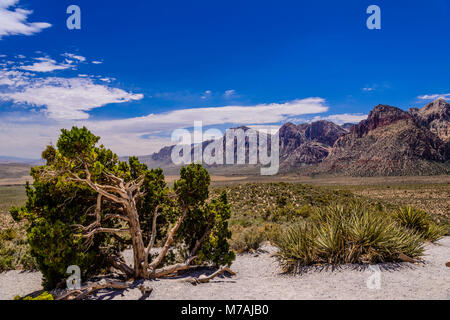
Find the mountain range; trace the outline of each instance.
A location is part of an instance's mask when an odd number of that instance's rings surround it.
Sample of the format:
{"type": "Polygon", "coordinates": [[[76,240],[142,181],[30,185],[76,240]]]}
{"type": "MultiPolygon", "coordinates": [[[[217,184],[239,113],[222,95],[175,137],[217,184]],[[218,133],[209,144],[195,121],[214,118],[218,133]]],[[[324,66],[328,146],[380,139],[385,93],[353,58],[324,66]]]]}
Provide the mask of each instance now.
{"type": "MultiPolygon", "coordinates": [[[[328,121],[320,121],[303,124],[286,123],[279,129],[280,159],[280,172],[296,172],[300,174],[338,174],[354,176],[434,175],[435,174],[450,174],[450,104],[439,98],[420,109],[414,108],[404,111],[394,106],[378,105],[370,113],[367,119],[357,124],[345,124],[341,126],[328,121]]],[[[171,160],[171,153],[174,146],[163,147],[158,153],[138,158],[152,167],[161,167],[165,169],[176,169],[171,160]]],[[[226,165],[209,166],[210,170],[223,173],[246,173],[259,166],[251,165],[230,166],[226,165]]],[[[192,155],[195,148],[205,148],[213,141],[206,141],[199,145],[190,147],[192,155]]],[[[247,138],[245,142],[247,160],[249,143],[247,138]]],[[[248,127],[240,127],[245,131],[248,127]]]]}

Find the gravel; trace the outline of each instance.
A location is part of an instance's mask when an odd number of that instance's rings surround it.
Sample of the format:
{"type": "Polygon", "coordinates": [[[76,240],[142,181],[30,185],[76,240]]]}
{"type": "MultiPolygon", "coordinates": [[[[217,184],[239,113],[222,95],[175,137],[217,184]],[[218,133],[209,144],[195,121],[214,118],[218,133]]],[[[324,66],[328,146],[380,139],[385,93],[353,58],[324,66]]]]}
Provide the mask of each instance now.
{"type": "MultiPolygon", "coordinates": [[[[394,264],[380,264],[374,267],[380,269],[379,286],[375,280],[371,285],[367,285],[368,280],[376,278],[374,269],[357,265],[347,265],[337,268],[328,267],[324,268],[313,268],[299,275],[293,276],[280,274],[277,262],[271,254],[275,252],[275,248],[267,245],[262,247],[263,251],[252,254],[239,255],[231,268],[238,274],[234,277],[225,277],[217,278],[208,283],[195,286],[177,279],[168,279],[153,281],[144,281],[145,285],[150,286],[154,289],[148,299],[166,299],[195,300],[212,299],[231,300],[236,299],[249,300],[258,299],[262,300],[267,299],[295,300],[302,299],[429,299],[450,300],[450,268],[445,265],[450,259],[450,237],[445,237],[436,244],[427,244],[423,263],[415,264],[404,263],[394,264]]],[[[25,272],[11,271],[0,274],[0,299],[11,299],[17,295],[24,295],[41,289],[41,276],[39,272],[25,272]]],[[[140,282],[134,288],[121,292],[102,291],[92,298],[107,300],[111,299],[126,300],[141,298],[141,293],[137,286],[140,282]]],[[[195,276],[212,271],[205,270],[190,276],[195,276]]]]}

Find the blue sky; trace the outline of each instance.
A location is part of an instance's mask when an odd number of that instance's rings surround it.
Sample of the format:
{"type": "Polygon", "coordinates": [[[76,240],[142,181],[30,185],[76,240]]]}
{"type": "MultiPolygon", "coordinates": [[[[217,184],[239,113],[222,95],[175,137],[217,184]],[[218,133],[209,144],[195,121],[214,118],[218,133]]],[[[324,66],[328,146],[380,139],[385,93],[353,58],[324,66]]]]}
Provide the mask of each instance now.
{"type": "Polygon", "coordinates": [[[377,103],[390,104],[404,109],[422,106],[437,97],[450,97],[450,3],[446,0],[410,1],[357,0],[352,1],[157,1],[15,0],[0,0],[0,156],[15,156],[37,158],[46,144],[56,141],[59,128],[85,124],[103,138],[105,144],[121,155],[149,154],[170,143],[170,132],[176,128],[192,127],[194,120],[202,120],[206,126],[222,129],[240,124],[263,126],[291,121],[301,122],[328,118],[338,123],[360,121],[377,103]],[[66,26],[66,9],[71,3],[81,7],[81,30],[68,30],[66,26]],[[381,8],[382,30],[368,30],[366,8],[373,3],[381,8]]]}

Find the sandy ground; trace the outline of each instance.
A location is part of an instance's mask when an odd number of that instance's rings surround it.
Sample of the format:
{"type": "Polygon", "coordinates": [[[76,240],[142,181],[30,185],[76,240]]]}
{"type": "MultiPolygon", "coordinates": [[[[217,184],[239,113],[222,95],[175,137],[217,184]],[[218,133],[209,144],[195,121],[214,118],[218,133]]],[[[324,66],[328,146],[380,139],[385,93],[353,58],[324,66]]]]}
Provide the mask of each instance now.
{"type": "MultiPolygon", "coordinates": [[[[217,278],[209,283],[194,286],[188,283],[175,280],[144,281],[146,285],[153,287],[153,291],[148,299],[223,299],[227,300],[238,299],[281,299],[285,300],[294,299],[437,299],[450,300],[450,268],[444,265],[450,261],[450,237],[446,237],[434,245],[427,245],[423,264],[410,264],[406,263],[377,265],[380,269],[379,280],[379,286],[374,282],[368,287],[367,283],[369,279],[376,280],[375,271],[366,267],[347,265],[336,269],[330,268],[316,268],[295,276],[281,275],[275,260],[271,255],[276,248],[268,246],[263,246],[264,252],[238,256],[232,267],[238,276],[217,278]]],[[[12,271],[0,274],[0,299],[11,299],[16,295],[24,295],[40,289],[41,278],[39,272],[27,273],[12,271]]],[[[141,293],[136,284],[136,288],[120,292],[103,291],[97,294],[93,299],[141,299],[141,293]]]]}

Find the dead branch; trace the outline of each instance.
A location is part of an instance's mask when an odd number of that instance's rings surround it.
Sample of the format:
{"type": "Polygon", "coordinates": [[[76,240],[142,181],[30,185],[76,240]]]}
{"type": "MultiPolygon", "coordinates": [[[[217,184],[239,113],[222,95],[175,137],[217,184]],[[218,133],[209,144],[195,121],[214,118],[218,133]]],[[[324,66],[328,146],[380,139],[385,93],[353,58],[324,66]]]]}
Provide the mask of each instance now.
{"type": "Polygon", "coordinates": [[[187,214],[188,209],[184,207],[183,214],[178,220],[174,227],[170,230],[168,237],[162,249],[156,259],[150,264],[150,268],[153,270],[162,262],[174,240],[174,236],[177,231],[185,218],[187,214]]]}
{"type": "Polygon", "coordinates": [[[188,282],[194,285],[196,285],[202,283],[206,283],[218,276],[219,276],[225,273],[225,272],[231,275],[231,276],[235,276],[237,274],[227,267],[222,267],[222,268],[218,270],[209,276],[203,275],[198,278],[190,277],[179,281],[186,282],[188,282]]]}
{"type": "Polygon", "coordinates": [[[115,268],[122,271],[126,276],[127,278],[131,278],[134,274],[134,270],[130,267],[120,258],[116,256],[110,256],[107,261],[115,268]]]}
{"type": "Polygon", "coordinates": [[[84,287],[80,289],[71,290],[61,296],[58,297],[54,300],[81,300],[94,293],[100,290],[104,289],[108,289],[125,290],[131,288],[131,283],[112,281],[101,280],[100,282],[91,284],[84,287]]]}
{"type": "Polygon", "coordinates": [[[99,233],[113,233],[117,234],[126,233],[130,234],[130,229],[125,229],[107,228],[97,228],[84,235],[83,234],[83,238],[90,238],[96,234],[99,233]]]}

